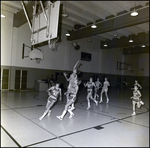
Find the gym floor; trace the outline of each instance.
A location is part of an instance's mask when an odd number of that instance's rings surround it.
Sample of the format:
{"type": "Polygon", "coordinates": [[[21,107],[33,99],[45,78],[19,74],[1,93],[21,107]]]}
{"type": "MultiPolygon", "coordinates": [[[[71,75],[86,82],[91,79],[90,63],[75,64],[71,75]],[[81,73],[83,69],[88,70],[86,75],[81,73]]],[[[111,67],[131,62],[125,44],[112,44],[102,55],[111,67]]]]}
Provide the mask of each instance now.
{"type": "Polygon", "coordinates": [[[149,89],[143,88],[141,91],[142,96],[142,100],[145,104],[141,108],[136,110],[137,114],[136,116],[132,116],[132,101],[130,98],[132,95],[132,91],[130,88],[124,89],[119,90],[115,88],[110,88],[108,92],[109,102],[107,105],[105,95],[103,95],[103,102],[97,106],[95,104],[91,99],[91,108],[88,110],[86,110],[87,106],[87,102],[86,97],[87,93],[85,87],[79,91],[77,100],[75,104],[76,109],[74,110],[75,116],[70,119],[69,117],[69,113],[67,113],[63,120],[59,120],[56,116],[61,115],[65,105],[66,99],[63,95],[63,101],[58,101],[52,109],[50,117],[46,116],[40,122],[39,117],[44,113],[47,100],[47,92],[29,91],[7,91],[1,90],[1,147],[149,147],[149,89]]]}

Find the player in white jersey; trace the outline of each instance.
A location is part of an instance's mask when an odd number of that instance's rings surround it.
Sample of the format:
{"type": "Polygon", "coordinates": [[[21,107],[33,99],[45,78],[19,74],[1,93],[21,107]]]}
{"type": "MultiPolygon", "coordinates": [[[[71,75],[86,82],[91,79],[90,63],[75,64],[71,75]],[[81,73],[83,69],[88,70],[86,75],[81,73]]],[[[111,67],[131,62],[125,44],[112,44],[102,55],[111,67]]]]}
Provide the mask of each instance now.
{"type": "Polygon", "coordinates": [[[102,97],[102,96],[105,91],[105,95],[107,99],[107,102],[106,103],[110,102],[109,101],[107,91],[108,93],[108,86],[110,86],[110,84],[105,76],[105,82],[104,80],[103,86],[101,92],[100,100],[99,103],[103,102],[102,97]]]}
{"type": "Polygon", "coordinates": [[[142,87],[138,82],[136,79],[135,82],[134,86],[137,86],[139,88],[137,89],[142,89],[142,87]]]}
{"type": "Polygon", "coordinates": [[[65,106],[65,108],[61,115],[62,116],[56,116],[58,119],[63,120],[64,117],[67,112],[67,110],[70,114],[69,118],[72,118],[74,115],[75,114],[71,111],[73,110],[71,106],[73,103],[74,105],[74,103],[76,100],[76,96],[79,88],[78,84],[78,80],[76,78],[73,83],[72,81],[71,84],[70,86],[72,86],[68,89],[67,94],[68,92],[68,97],[67,102],[65,106]]]}
{"type": "Polygon", "coordinates": [[[47,113],[49,117],[50,114],[51,112],[51,109],[54,104],[57,100],[58,96],[59,96],[61,102],[62,97],[61,96],[61,88],[59,88],[59,83],[56,83],[56,85],[51,87],[47,90],[49,96],[47,100],[46,109],[44,113],[39,119],[40,120],[42,120],[46,115],[47,113]]]}
{"type": "Polygon", "coordinates": [[[134,86],[133,95],[131,98],[132,100],[133,107],[133,111],[132,116],[136,115],[136,104],[138,108],[140,108],[142,104],[143,106],[144,104],[141,100],[141,96],[142,96],[140,92],[141,91],[139,91],[137,86],[134,86]]]}
{"type": "MultiPolygon", "coordinates": [[[[63,73],[67,81],[69,81],[69,84],[67,88],[67,92],[65,94],[68,101],[69,97],[69,92],[68,94],[70,87],[71,89],[71,86],[74,82],[75,81],[77,80],[79,86],[81,82],[82,81],[78,81],[77,72],[79,68],[82,64],[80,61],[81,60],[78,60],[73,69],[73,73],[71,74],[69,78],[67,78],[67,74],[65,72],[63,73]]],[[[74,104],[73,102],[72,106],[72,110],[74,110],[75,109],[74,104]]]]}
{"type": "Polygon", "coordinates": [[[93,91],[93,87],[95,87],[95,83],[94,83],[92,78],[89,79],[91,80],[86,83],[84,83],[84,86],[87,87],[87,97],[88,105],[87,109],[89,109],[91,107],[90,103],[90,99],[94,101],[96,104],[97,105],[98,105],[98,101],[95,100],[92,95],[93,91]]]}
{"type": "Polygon", "coordinates": [[[98,77],[96,82],[95,80],[95,85],[94,94],[94,98],[96,101],[96,97],[99,97],[98,92],[101,87],[102,87],[102,83],[98,80],[100,79],[98,77]]]}

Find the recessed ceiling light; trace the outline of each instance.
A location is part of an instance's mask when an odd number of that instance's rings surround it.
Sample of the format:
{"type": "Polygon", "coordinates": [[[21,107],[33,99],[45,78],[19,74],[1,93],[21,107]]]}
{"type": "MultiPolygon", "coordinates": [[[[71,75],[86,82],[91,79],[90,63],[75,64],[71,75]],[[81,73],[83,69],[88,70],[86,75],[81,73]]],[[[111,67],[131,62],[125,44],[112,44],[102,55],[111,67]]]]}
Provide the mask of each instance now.
{"type": "Polygon", "coordinates": [[[146,47],[144,44],[140,47],[146,47]]]}

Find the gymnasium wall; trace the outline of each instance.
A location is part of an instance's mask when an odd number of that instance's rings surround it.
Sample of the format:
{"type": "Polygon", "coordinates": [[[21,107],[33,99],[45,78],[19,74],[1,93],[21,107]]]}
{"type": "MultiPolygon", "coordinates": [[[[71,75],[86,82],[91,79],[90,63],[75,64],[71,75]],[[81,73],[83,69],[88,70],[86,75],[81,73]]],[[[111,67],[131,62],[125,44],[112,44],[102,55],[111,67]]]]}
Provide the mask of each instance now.
{"type": "MultiPolygon", "coordinates": [[[[44,55],[44,59],[38,64],[35,60],[31,60],[27,58],[22,59],[22,47],[23,43],[29,46],[31,45],[30,40],[31,32],[27,23],[18,28],[13,27],[13,16],[10,12],[6,12],[6,18],[1,20],[1,36],[2,34],[1,43],[1,68],[9,67],[10,71],[10,89],[14,88],[14,83],[15,70],[19,69],[23,70],[24,69],[28,71],[28,79],[27,88],[34,88],[34,84],[35,80],[40,79],[45,79],[47,75],[52,73],[56,76],[56,73],[61,73],[64,71],[71,72],[75,64],[81,57],[81,52],[90,53],[92,57],[91,61],[81,61],[83,65],[82,65],[80,69],[83,73],[83,80],[87,80],[92,76],[96,77],[99,76],[103,80],[104,76],[108,76],[112,83],[112,86],[116,87],[117,85],[118,78],[120,75],[122,79],[128,79],[125,81],[131,81],[135,78],[143,79],[143,85],[148,86],[147,80],[149,79],[149,54],[135,55],[123,55],[122,49],[105,49],[107,50],[100,49],[100,42],[97,38],[91,37],[92,41],[88,42],[88,38],[78,39],[80,40],[74,40],[79,44],[80,48],[79,50],[75,50],[72,44],[73,41],[67,41],[65,34],[67,30],[63,28],[61,34],[61,41],[57,45],[57,51],[53,51],[49,49],[48,45],[41,47],[39,47],[44,55]],[[117,61],[122,62],[128,63],[132,64],[134,71],[121,70],[117,70],[117,61]]],[[[64,81],[62,77],[60,81],[64,81]]]]}
{"type": "MultiPolygon", "coordinates": [[[[45,81],[47,76],[50,75],[48,76],[54,75],[54,79],[63,85],[64,88],[67,88],[68,83],[64,77],[62,73],[65,72],[69,75],[70,73],[71,75],[72,71],[62,70],[61,70],[41,69],[37,68],[21,67],[11,66],[1,66],[1,69],[9,69],[9,75],[10,73],[9,80],[9,88],[10,90],[14,90],[15,88],[15,71],[18,70],[26,70],[27,72],[27,89],[35,89],[35,84],[36,80],[41,80],[45,81]]],[[[145,87],[149,87],[149,77],[127,76],[129,75],[118,75],[112,74],[100,73],[84,72],[82,70],[79,76],[83,83],[88,81],[91,76],[95,82],[97,77],[99,77],[101,82],[102,82],[104,81],[104,77],[108,77],[108,79],[111,85],[111,87],[119,87],[118,83],[120,83],[120,87],[124,88],[123,87],[123,81],[125,81],[129,83],[128,87],[133,87],[134,81],[137,80],[141,84],[143,88],[145,87]]]]}
{"type": "Polygon", "coordinates": [[[13,31],[13,14],[6,11],[4,11],[6,17],[5,18],[1,18],[1,65],[9,65],[10,67],[11,63],[12,47],[13,31]]]}

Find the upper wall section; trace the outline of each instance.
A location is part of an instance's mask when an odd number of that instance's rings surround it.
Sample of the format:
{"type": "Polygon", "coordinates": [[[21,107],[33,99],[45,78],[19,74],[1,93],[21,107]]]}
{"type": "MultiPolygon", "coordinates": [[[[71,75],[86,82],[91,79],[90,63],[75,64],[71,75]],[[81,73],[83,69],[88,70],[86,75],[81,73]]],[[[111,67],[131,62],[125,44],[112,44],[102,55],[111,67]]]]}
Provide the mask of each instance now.
{"type": "Polygon", "coordinates": [[[61,42],[56,43],[57,50],[53,51],[49,49],[48,45],[43,46],[38,48],[43,52],[44,58],[39,64],[34,60],[30,60],[29,56],[23,59],[22,58],[22,51],[23,43],[29,46],[31,45],[30,39],[31,37],[31,32],[27,23],[23,25],[18,28],[13,27],[13,14],[6,12],[6,18],[1,20],[1,33],[2,37],[1,52],[1,65],[6,66],[26,67],[31,68],[48,69],[68,71],[72,71],[74,66],[77,61],[81,59],[81,52],[90,53],[92,56],[90,61],[81,61],[83,65],[82,65],[80,69],[82,72],[97,73],[101,73],[121,75],[142,76],[150,76],[148,71],[149,67],[149,56],[144,56],[140,55],[140,58],[138,55],[132,56],[127,56],[129,55],[123,56],[122,50],[116,49],[100,49],[100,42],[97,38],[91,37],[91,41],[89,43],[89,38],[85,38],[76,40],[75,41],[80,47],[79,51],[75,49],[72,44],[72,41],[67,41],[65,34],[67,31],[67,29],[62,28],[61,33],[61,42]],[[129,62],[134,65],[135,69],[133,73],[125,71],[121,71],[117,70],[117,61],[122,62],[129,62]],[[144,71],[138,70],[139,68],[144,69],[144,71]],[[145,63],[143,68],[143,64],[140,63],[145,63]]]}

